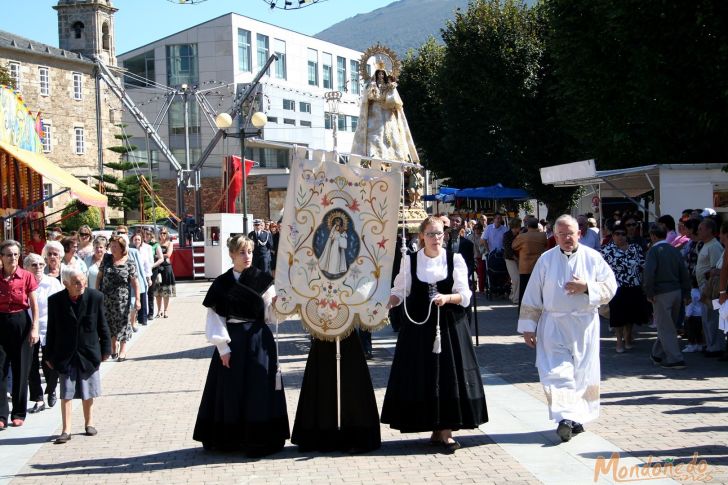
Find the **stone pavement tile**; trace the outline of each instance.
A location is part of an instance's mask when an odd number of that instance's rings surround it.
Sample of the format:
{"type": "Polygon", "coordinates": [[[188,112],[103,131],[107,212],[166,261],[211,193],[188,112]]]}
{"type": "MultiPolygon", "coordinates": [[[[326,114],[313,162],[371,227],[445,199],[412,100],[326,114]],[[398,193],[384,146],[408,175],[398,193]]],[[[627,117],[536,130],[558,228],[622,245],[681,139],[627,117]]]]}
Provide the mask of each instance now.
{"type": "MultiPolygon", "coordinates": [[[[95,403],[95,423],[100,435],[91,438],[80,435],[83,423],[80,407],[73,412],[74,438],[65,445],[44,444],[16,476],[12,483],[58,483],[59,479],[75,484],[111,482],[118,483],[314,483],[339,482],[342,477],[356,482],[379,483],[451,483],[459,477],[479,483],[497,465],[502,474],[492,481],[503,483],[511,478],[538,483],[526,470],[477,429],[455,433],[465,447],[453,455],[440,454],[426,443],[429,433],[405,435],[382,426],[382,449],[363,455],[300,453],[289,442],[282,452],[262,460],[251,460],[237,454],[207,453],[192,438],[193,426],[212,351],[204,336],[204,310],[200,304],[207,284],[182,282],[178,287],[178,298],[172,299],[170,318],[151,325],[130,350],[127,362],[102,364],[111,367],[102,380],[103,395],[95,403]],[[436,474],[443,473],[441,481],[436,474]]],[[[293,423],[309,343],[299,321],[287,321],[282,324],[280,346],[290,421],[293,423]]],[[[371,362],[371,373],[380,410],[388,376],[392,353],[377,348],[377,358],[371,362]]]]}
{"type": "MultiPolygon", "coordinates": [[[[728,483],[728,427],[725,422],[725,416],[728,411],[728,364],[705,358],[699,354],[684,354],[689,368],[681,371],[662,369],[649,362],[649,353],[655,337],[654,330],[645,327],[637,328],[635,349],[618,355],[614,350],[615,340],[609,331],[607,323],[603,322],[601,332],[601,361],[602,377],[600,418],[585,428],[615,444],[633,456],[645,462],[651,457],[654,461],[674,459],[676,463],[688,463],[695,452],[707,462],[713,479],[710,483],[728,483]]],[[[544,396],[534,364],[535,352],[524,345],[522,339],[516,332],[517,307],[498,302],[498,308],[481,301],[479,320],[481,339],[476,351],[480,364],[496,375],[544,402],[543,412],[547,413],[544,396]]]]}

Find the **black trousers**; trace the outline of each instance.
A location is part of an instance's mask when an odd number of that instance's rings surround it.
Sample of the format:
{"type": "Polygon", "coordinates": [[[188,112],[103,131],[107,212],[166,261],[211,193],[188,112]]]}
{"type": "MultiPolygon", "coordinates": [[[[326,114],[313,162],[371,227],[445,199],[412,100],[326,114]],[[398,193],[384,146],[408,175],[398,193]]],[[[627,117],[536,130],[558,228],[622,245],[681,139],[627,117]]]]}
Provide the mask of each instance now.
{"type": "Polygon", "coordinates": [[[39,402],[44,401],[40,375],[41,367],[46,384],[46,389],[45,394],[50,394],[55,393],[58,381],[58,372],[48,367],[47,362],[39,359],[39,354],[45,355],[46,351],[44,346],[42,348],[39,341],[34,347],[28,381],[30,396],[30,401],[39,402]]]}
{"type": "Polygon", "coordinates": [[[137,323],[143,325],[147,325],[148,315],[148,297],[146,292],[144,293],[140,293],[140,299],[139,297],[141,307],[136,316],[137,323]]]}
{"type": "Polygon", "coordinates": [[[520,302],[522,301],[528,282],[530,279],[531,273],[527,273],[529,274],[520,274],[519,291],[519,310],[520,308],[520,302]]]}
{"type": "Polygon", "coordinates": [[[12,367],[12,412],[11,419],[19,418],[24,420],[27,412],[28,390],[28,377],[34,348],[27,342],[32,322],[26,310],[14,313],[0,313],[0,419],[7,423],[10,412],[6,391],[8,374],[12,367]]]}
{"type": "Polygon", "coordinates": [[[153,270],[152,280],[153,284],[149,286],[146,294],[147,298],[147,318],[154,318],[154,313],[155,299],[154,292],[156,285],[155,280],[157,272],[153,270]]]}

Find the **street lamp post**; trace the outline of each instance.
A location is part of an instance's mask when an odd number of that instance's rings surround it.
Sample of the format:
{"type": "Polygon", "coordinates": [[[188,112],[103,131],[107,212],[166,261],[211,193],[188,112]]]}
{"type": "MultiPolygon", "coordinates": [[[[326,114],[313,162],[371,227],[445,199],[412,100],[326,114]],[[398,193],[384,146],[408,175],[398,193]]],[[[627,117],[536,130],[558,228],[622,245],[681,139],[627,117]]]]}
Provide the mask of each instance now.
{"type": "MultiPolygon", "coordinates": [[[[247,198],[247,173],[245,161],[245,138],[260,135],[262,129],[267,122],[267,116],[261,112],[254,112],[250,120],[251,124],[258,130],[253,132],[245,132],[245,122],[241,123],[240,131],[236,134],[224,132],[224,137],[235,137],[240,138],[242,171],[242,185],[243,207],[243,223],[245,235],[249,233],[247,198]]],[[[224,130],[228,128],[232,125],[232,117],[227,113],[220,113],[215,119],[215,123],[217,127],[224,130]]]]}

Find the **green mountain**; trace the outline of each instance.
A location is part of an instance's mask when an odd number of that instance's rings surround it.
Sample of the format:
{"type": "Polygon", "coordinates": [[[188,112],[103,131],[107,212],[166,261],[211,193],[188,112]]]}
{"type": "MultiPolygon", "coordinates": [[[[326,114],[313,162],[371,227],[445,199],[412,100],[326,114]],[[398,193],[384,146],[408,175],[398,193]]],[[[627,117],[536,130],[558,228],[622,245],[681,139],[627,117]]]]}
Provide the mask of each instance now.
{"type": "MultiPolygon", "coordinates": [[[[440,40],[440,32],[448,20],[453,19],[456,9],[466,10],[469,0],[398,0],[386,6],[365,14],[360,14],[340,22],[316,34],[317,38],[361,51],[378,42],[392,48],[402,59],[409,48],[419,48],[431,35],[440,40]]],[[[532,5],[537,0],[526,0],[527,4],[532,5]]]]}

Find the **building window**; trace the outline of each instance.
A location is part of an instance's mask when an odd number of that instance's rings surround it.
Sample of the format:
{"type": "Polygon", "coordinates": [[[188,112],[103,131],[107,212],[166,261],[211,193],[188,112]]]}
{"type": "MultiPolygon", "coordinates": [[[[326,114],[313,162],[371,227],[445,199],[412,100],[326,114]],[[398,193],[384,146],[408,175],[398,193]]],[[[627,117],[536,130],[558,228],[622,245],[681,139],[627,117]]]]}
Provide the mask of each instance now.
{"type": "Polygon", "coordinates": [[[83,31],[85,27],[83,23],[79,21],[78,21],[73,24],[71,28],[74,32],[74,36],[77,40],[82,38],[83,31]]]}
{"type": "Polygon", "coordinates": [[[337,87],[339,91],[346,92],[347,90],[346,85],[347,81],[346,70],[346,59],[342,57],[337,56],[337,87]]]}
{"type": "Polygon", "coordinates": [[[332,114],[328,112],[324,114],[325,128],[325,129],[329,130],[333,129],[332,118],[332,114]]]}
{"type": "Polygon", "coordinates": [[[311,113],[311,103],[307,102],[299,102],[299,111],[302,113],[311,113]]]}
{"type": "Polygon", "coordinates": [[[43,186],[43,198],[46,199],[45,206],[49,208],[53,208],[53,198],[49,198],[53,194],[52,190],[52,184],[50,183],[44,183],[43,186]]]}
{"type": "Polygon", "coordinates": [[[277,117],[273,117],[269,116],[267,119],[267,122],[270,123],[278,123],[278,119],[277,117]]]}
{"type": "MultiPolygon", "coordinates": [[[[269,51],[269,37],[261,34],[257,34],[257,59],[258,69],[262,69],[265,64],[270,56],[269,51]]],[[[265,73],[269,75],[269,70],[265,73]]]]}
{"type": "Polygon", "coordinates": [[[239,71],[252,72],[252,67],[251,63],[252,55],[251,32],[243,29],[238,29],[238,37],[239,71]]]}
{"type": "Polygon", "coordinates": [[[322,53],[323,75],[323,88],[328,89],[333,89],[332,59],[332,55],[327,53],[322,53]]]}
{"type": "Polygon", "coordinates": [[[296,122],[294,119],[290,119],[284,118],[283,123],[289,125],[294,125],[295,127],[296,122]]]}
{"type": "Polygon", "coordinates": [[[288,110],[295,111],[295,104],[296,104],[294,100],[284,99],[283,100],[283,108],[284,110],[288,110]]]}
{"type": "Polygon", "coordinates": [[[10,62],[8,65],[10,77],[13,83],[13,87],[17,90],[20,90],[20,64],[16,62],[10,62]]]}
{"type": "Polygon", "coordinates": [[[102,26],[102,46],[103,50],[110,50],[110,42],[109,27],[107,22],[104,22],[102,26]]]}
{"type": "Polygon", "coordinates": [[[155,59],[154,50],[150,50],[132,58],[127,59],[122,63],[127,72],[124,77],[124,82],[127,87],[141,87],[152,86],[155,80],[155,59]]]}
{"type": "Polygon", "coordinates": [[[359,75],[359,62],[351,59],[350,64],[350,85],[351,93],[356,95],[360,94],[359,75]]]}
{"type": "Polygon", "coordinates": [[[314,86],[318,86],[318,54],[317,50],[308,48],[308,84],[314,86]]]}
{"type": "Polygon", "coordinates": [[[198,83],[198,67],[197,44],[181,44],[177,45],[170,45],[166,46],[167,75],[167,85],[174,86],[178,86],[184,84],[193,85],[198,83]]]}
{"type": "Polygon", "coordinates": [[[347,121],[346,123],[347,116],[343,115],[338,115],[338,130],[341,131],[346,131],[347,121]]]}
{"type": "Polygon", "coordinates": [[[49,69],[48,67],[39,67],[39,77],[40,93],[42,96],[46,96],[50,95],[49,69]]]}
{"type": "Polygon", "coordinates": [[[83,155],[85,151],[84,136],[84,129],[80,127],[74,128],[75,136],[75,153],[79,155],[83,155]]]}
{"type": "MultiPolygon", "coordinates": [[[[169,131],[171,135],[185,135],[184,122],[184,101],[177,96],[169,108],[168,115],[169,131]]],[[[191,99],[187,104],[189,119],[189,133],[195,135],[200,134],[200,124],[199,105],[191,99]]]]}
{"type": "Polygon", "coordinates": [[[310,121],[301,120],[300,122],[300,126],[305,127],[309,127],[309,129],[312,125],[310,121]]]}
{"type": "Polygon", "coordinates": [[[357,128],[358,124],[359,117],[355,116],[350,116],[350,128],[352,132],[355,132],[357,128]]]}
{"type": "Polygon", "coordinates": [[[82,100],[82,73],[73,72],[73,100],[82,100]]]}
{"type": "Polygon", "coordinates": [[[43,135],[41,140],[43,147],[43,153],[47,153],[51,152],[52,147],[51,138],[52,126],[46,122],[42,122],[43,135]]]}
{"type": "Polygon", "coordinates": [[[286,66],[286,44],[284,40],[274,39],[274,51],[278,59],[275,62],[275,72],[278,79],[287,79],[286,66]]]}

